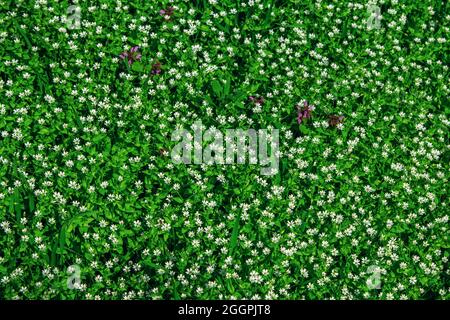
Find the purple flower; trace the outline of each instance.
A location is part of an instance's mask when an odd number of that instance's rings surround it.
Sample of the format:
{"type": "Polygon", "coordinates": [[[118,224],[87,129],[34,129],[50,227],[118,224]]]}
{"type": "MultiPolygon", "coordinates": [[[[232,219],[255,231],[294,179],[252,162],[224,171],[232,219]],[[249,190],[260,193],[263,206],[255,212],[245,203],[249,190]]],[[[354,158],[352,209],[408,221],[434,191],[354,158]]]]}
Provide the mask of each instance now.
{"type": "Polygon", "coordinates": [[[128,65],[130,65],[136,61],[140,61],[142,57],[141,53],[138,52],[139,48],[139,46],[133,46],[129,51],[125,51],[122,53],[121,53],[119,57],[123,60],[127,59],[126,60],[128,61],[128,65]]]}
{"type": "Polygon", "coordinates": [[[298,111],[298,116],[297,118],[298,124],[301,124],[304,118],[305,119],[311,118],[312,114],[312,112],[315,108],[314,105],[309,105],[307,101],[305,100],[303,104],[303,108],[298,105],[296,106],[298,111]]]}
{"type": "Polygon", "coordinates": [[[258,105],[262,105],[264,102],[264,98],[262,97],[257,97],[257,98],[253,96],[250,96],[248,99],[258,105]]]}
{"type": "Polygon", "coordinates": [[[344,118],[344,116],[331,115],[330,117],[329,115],[329,125],[333,127],[335,127],[343,122],[344,118]]]}
{"type": "Polygon", "coordinates": [[[175,10],[175,8],[173,7],[168,7],[165,9],[163,9],[159,11],[159,14],[165,18],[166,20],[170,19],[170,18],[173,14],[175,10]]]}
{"type": "Polygon", "coordinates": [[[156,63],[152,65],[152,67],[151,74],[155,75],[157,74],[161,74],[161,64],[160,62],[156,62],[156,63]]]}

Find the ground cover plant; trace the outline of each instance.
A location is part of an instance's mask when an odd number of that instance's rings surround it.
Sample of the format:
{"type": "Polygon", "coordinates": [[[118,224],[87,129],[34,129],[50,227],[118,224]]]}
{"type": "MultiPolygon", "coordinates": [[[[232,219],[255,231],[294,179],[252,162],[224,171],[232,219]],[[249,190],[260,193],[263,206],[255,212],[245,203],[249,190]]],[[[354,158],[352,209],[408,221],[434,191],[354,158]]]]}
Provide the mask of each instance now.
{"type": "Polygon", "coordinates": [[[449,299],[448,197],[449,57],[450,6],[447,1],[429,0],[334,1],[330,0],[191,0],[187,1],[145,0],[114,1],[0,0],[0,299],[449,299]],[[261,175],[259,164],[176,164],[170,154],[175,144],[171,137],[174,130],[191,127],[196,121],[221,133],[230,128],[279,130],[279,165],[272,175],[261,175]]]}

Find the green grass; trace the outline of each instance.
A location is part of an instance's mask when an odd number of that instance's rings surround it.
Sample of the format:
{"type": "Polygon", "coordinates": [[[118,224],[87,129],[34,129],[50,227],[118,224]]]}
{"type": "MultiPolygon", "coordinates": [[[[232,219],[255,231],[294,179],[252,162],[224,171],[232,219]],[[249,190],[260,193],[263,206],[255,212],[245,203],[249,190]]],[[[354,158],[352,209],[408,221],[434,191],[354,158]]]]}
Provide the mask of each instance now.
{"type": "Polygon", "coordinates": [[[367,29],[369,12],[365,1],[230,1],[122,1],[122,6],[107,0],[80,3],[82,28],[70,30],[64,21],[70,1],[0,1],[0,299],[449,299],[448,183],[449,171],[449,49],[450,7],[446,1],[378,1],[382,17],[379,29],[367,29]],[[241,164],[229,165],[174,164],[170,152],[177,142],[171,141],[172,132],[183,127],[192,133],[191,125],[200,120],[206,129],[214,127],[224,135],[227,129],[279,129],[281,158],[278,172],[272,176],[260,175],[260,165],[241,164]],[[67,284],[72,264],[80,267],[81,288],[70,289],[67,284]],[[118,56],[138,45],[141,58],[134,57],[131,66],[118,56]],[[296,120],[305,100],[315,107],[309,119],[296,120]],[[159,13],[170,6],[175,8],[169,20],[159,13]],[[372,288],[367,281],[380,278],[381,288],[372,288]],[[260,107],[249,97],[265,99],[260,107]],[[343,116],[342,123],[329,125],[338,116],[343,116]],[[160,61],[160,74],[153,66],[160,61]]]}

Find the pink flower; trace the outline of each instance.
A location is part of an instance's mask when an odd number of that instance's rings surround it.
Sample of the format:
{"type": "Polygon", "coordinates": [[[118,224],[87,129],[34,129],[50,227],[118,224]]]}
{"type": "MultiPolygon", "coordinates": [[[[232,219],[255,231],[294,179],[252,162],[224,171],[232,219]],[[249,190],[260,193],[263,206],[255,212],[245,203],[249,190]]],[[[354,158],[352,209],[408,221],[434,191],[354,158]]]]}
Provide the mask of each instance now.
{"type": "Polygon", "coordinates": [[[264,104],[264,98],[262,97],[257,97],[257,98],[253,96],[250,96],[248,99],[256,104],[260,105],[264,104]]]}
{"type": "Polygon", "coordinates": [[[152,65],[152,67],[151,74],[155,75],[157,74],[161,74],[161,64],[160,62],[156,62],[156,63],[152,65]]]}
{"type": "Polygon", "coordinates": [[[160,10],[159,13],[160,15],[165,17],[165,19],[170,19],[170,16],[172,16],[175,10],[175,8],[170,6],[165,9],[160,10]]]}
{"type": "Polygon", "coordinates": [[[136,61],[140,61],[142,57],[141,53],[138,52],[139,48],[139,46],[135,46],[131,48],[130,51],[125,51],[122,53],[121,53],[119,57],[123,60],[127,59],[129,65],[130,65],[136,61]]]}
{"type": "Polygon", "coordinates": [[[335,127],[342,123],[344,119],[344,116],[332,115],[330,116],[329,117],[329,124],[330,126],[335,127]]]}
{"type": "Polygon", "coordinates": [[[312,112],[315,108],[314,105],[309,105],[307,101],[305,100],[303,104],[303,108],[298,105],[296,106],[298,111],[298,116],[297,118],[298,124],[301,124],[304,118],[305,119],[311,118],[312,112]]]}

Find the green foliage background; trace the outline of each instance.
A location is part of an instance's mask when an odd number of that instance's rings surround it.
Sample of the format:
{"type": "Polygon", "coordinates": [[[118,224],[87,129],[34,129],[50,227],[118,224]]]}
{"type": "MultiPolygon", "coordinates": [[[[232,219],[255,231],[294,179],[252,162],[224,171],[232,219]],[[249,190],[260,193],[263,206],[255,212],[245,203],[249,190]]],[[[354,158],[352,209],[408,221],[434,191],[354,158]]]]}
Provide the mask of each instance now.
{"type": "Polygon", "coordinates": [[[162,1],[80,1],[81,28],[68,29],[67,20],[73,19],[69,1],[2,1],[0,7],[0,298],[4,299],[447,299],[449,295],[448,191],[449,39],[450,15],[448,1],[377,1],[382,17],[379,30],[366,28],[370,12],[365,1],[278,1],[274,0],[162,1]],[[281,170],[274,176],[260,176],[258,165],[175,165],[170,158],[171,134],[176,128],[187,127],[198,120],[223,132],[228,128],[280,129],[281,170]],[[315,105],[313,117],[298,125],[296,105],[306,100],[315,105]],[[143,58],[129,66],[118,55],[136,45],[143,58]],[[80,266],[80,288],[68,288],[71,264],[80,266]],[[331,114],[346,117],[338,128],[327,125],[331,114]],[[260,110],[247,99],[254,95],[265,100],[260,110]],[[159,12],[174,5],[174,14],[167,20],[159,12]],[[152,75],[151,69],[158,60],[162,66],[161,75],[152,75]],[[379,276],[381,287],[373,289],[366,282],[379,276]],[[367,270],[374,264],[379,274],[367,270]]]}

